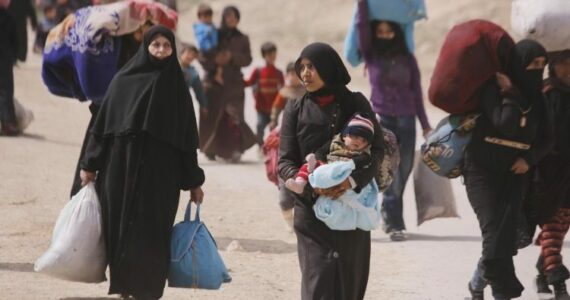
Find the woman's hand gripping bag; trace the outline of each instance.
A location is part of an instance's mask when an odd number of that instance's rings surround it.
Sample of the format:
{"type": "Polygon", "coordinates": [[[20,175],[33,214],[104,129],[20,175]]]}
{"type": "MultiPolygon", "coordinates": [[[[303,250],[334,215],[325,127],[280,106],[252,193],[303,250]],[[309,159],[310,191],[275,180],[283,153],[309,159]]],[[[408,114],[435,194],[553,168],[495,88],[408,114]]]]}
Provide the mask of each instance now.
{"type": "Polygon", "coordinates": [[[426,143],[421,146],[421,158],[426,165],[434,172],[440,176],[451,178],[455,178],[461,175],[462,171],[465,149],[471,140],[472,132],[478,115],[470,114],[472,115],[451,115],[445,118],[438,124],[436,128],[426,139],[426,143]]]}
{"type": "Polygon", "coordinates": [[[186,209],[184,220],[176,225],[173,230],[171,245],[171,259],[168,280],[170,287],[210,289],[214,290],[219,289],[222,283],[226,283],[231,281],[231,277],[220,255],[215,241],[203,222],[201,222],[199,214],[200,210],[200,206],[198,204],[194,220],[190,221],[191,207],[190,202],[186,209]]]}
{"type": "Polygon", "coordinates": [[[101,211],[100,204],[93,183],[89,183],[78,192],[63,208],[56,222],[50,247],[35,263],[34,270],[38,272],[62,279],[73,281],[92,283],[98,283],[106,280],[105,273],[107,262],[102,226],[101,211]]]}

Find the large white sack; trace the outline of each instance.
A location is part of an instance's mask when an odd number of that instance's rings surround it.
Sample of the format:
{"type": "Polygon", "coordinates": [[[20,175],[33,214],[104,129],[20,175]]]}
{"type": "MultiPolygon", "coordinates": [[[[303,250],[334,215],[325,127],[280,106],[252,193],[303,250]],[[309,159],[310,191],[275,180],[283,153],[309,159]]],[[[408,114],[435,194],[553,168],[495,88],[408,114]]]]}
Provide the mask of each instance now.
{"type": "Polygon", "coordinates": [[[63,208],[55,224],[51,243],[49,248],[36,262],[34,267],[35,271],[66,280],[93,283],[105,281],[105,272],[107,264],[102,228],[101,210],[98,198],[93,183],[89,183],[78,192],[63,208]]]}
{"type": "Polygon", "coordinates": [[[529,38],[538,41],[549,51],[557,51],[570,48],[570,0],[512,0],[511,23],[512,29],[516,35],[522,38],[529,38]]]}

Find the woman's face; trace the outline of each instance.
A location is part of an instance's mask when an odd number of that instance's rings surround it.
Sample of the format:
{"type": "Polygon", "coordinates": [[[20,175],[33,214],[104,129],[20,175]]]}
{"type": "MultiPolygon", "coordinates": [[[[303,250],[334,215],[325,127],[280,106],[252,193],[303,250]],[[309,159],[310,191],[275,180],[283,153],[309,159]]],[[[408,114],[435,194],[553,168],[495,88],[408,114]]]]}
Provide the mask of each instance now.
{"type": "Polygon", "coordinates": [[[169,40],[165,37],[161,35],[157,35],[151,42],[148,47],[148,50],[151,55],[156,58],[160,60],[162,60],[171,56],[173,51],[172,46],[169,40]]]}
{"type": "Polygon", "coordinates": [[[323,81],[311,61],[306,58],[302,58],[299,68],[299,72],[301,79],[307,90],[307,91],[312,92],[316,91],[320,89],[325,85],[323,81]]]}
{"type": "Polygon", "coordinates": [[[395,37],[395,33],[388,22],[382,22],[377,25],[375,33],[375,37],[379,39],[385,39],[390,40],[394,38],[395,37]]]}
{"type": "Polygon", "coordinates": [[[536,57],[526,68],[526,70],[537,70],[544,69],[546,64],[546,57],[536,57]]]}
{"type": "Polygon", "coordinates": [[[570,58],[566,58],[566,59],[554,65],[554,68],[555,76],[563,83],[568,86],[570,86],[570,58]]]}
{"type": "Polygon", "coordinates": [[[236,28],[239,22],[239,21],[236,15],[233,11],[229,11],[224,17],[224,21],[226,26],[231,29],[232,29],[236,28]]]}

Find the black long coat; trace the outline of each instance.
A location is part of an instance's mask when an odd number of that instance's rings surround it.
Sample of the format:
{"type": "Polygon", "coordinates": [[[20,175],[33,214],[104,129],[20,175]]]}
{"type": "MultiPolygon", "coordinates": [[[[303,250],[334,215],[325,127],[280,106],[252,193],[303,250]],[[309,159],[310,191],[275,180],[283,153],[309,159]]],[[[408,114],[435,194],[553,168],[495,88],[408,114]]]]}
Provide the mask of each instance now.
{"type": "MultiPolygon", "coordinates": [[[[317,219],[312,208],[316,199],[310,186],[308,185],[303,195],[295,195],[294,227],[297,236],[299,261],[302,274],[302,299],[340,299],[345,300],[360,299],[364,297],[368,279],[370,258],[370,232],[358,230],[348,231],[337,231],[329,229],[323,222],[317,219]]],[[[294,176],[302,165],[307,154],[314,152],[339,132],[355,112],[364,112],[374,117],[368,100],[360,93],[354,93],[346,90],[336,96],[335,102],[322,108],[307,94],[299,100],[290,101],[285,109],[281,130],[279,170],[281,178],[285,180],[294,176]]],[[[383,156],[383,139],[379,123],[372,117],[375,128],[375,139],[372,146],[372,165],[368,168],[354,171],[352,176],[359,187],[363,187],[371,181],[383,156]]]]}
{"type": "Polygon", "coordinates": [[[167,143],[156,139],[144,132],[117,137],[99,138],[90,133],[85,153],[81,163],[81,169],[98,172],[96,186],[102,209],[103,225],[108,261],[110,269],[110,285],[109,294],[129,294],[138,299],[157,299],[162,296],[167,276],[170,259],[170,247],[171,233],[178,206],[180,191],[201,186],[205,178],[202,169],[198,166],[196,150],[184,152],[167,143]]]}
{"type": "Polygon", "coordinates": [[[27,41],[28,43],[27,34],[27,21],[29,17],[31,19],[32,27],[35,30],[37,26],[37,19],[32,0],[16,0],[10,2],[9,10],[15,20],[17,26],[18,44],[17,51],[17,56],[18,60],[22,61],[26,61],[27,55],[27,41]]]}

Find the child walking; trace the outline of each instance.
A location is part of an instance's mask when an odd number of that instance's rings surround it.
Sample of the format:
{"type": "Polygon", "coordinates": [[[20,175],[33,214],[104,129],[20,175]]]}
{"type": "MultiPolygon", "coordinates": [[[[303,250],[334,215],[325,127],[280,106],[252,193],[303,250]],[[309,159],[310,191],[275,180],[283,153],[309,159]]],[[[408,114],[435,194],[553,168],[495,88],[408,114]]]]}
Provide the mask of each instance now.
{"type": "Polygon", "coordinates": [[[185,81],[188,87],[193,90],[197,100],[200,106],[200,111],[201,115],[207,114],[207,99],[205,95],[202,83],[199,75],[197,71],[193,65],[192,67],[192,62],[198,57],[199,53],[198,49],[192,45],[185,45],[182,49],[180,56],[180,61],[185,81]]]}
{"type": "MultiPolygon", "coordinates": [[[[197,18],[198,16],[198,22],[194,23],[193,26],[195,37],[199,51],[204,55],[210,55],[218,50],[218,31],[213,23],[213,9],[208,5],[203,3],[198,6],[197,18]]],[[[223,85],[223,74],[222,67],[218,66],[216,70],[214,80],[221,85],[223,85]]]]}
{"type": "Polygon", "coordinates": [[[282,72],[275,67],[275,63],[277,55],[277,48],[275,44],[271,42],[266,42],[261,47],[261,54],[266,63],[264,67],[254,69],[245,83],[246,86],[253,86],[253,90],[255,101],[255,106],[257,113],[257,132],[258,146],[263,144],[265,128],[269,125],[273,103],[280,89],[284,84],[284,77],[282,72]]]}
{"type": "Polygon", "coordinates": [[[295,66],[295,62],[291,62],[286,66],[285,82],[285,86],[280,89],[274,101],[271,111],[270,123],[269,126],[271,130],[277,127],[279,121],[279,117],[284,108],[288,101],[298,99],[302,97],[306,92],[306,90],[296,73],[295,66]]]}
{"type": "Polygon", "coordinates": [[[58,24],[57,15],[57,10],[55,5],[51,4],[46,4],[43,8],[44,15],[44,19],[40,22],[36,33],[36,37],[33,49],[35,53],[42,53],[44,48],[49,31],[53,28],[58,24]]]}

